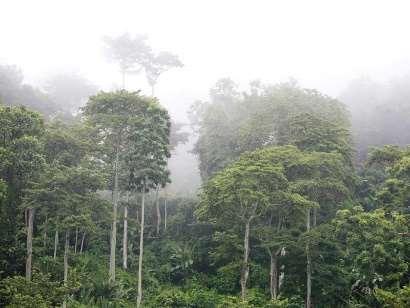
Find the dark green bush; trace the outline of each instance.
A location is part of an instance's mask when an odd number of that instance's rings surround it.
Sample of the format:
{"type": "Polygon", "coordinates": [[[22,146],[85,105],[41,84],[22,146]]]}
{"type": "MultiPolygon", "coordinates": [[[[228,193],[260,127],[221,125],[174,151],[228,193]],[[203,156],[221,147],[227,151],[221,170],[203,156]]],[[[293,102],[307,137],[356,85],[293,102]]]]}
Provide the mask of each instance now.
{"type": "Polygon", "coordinates": [[[78,284],[72,281],[69,282],[67,286],[62,285],[62,283],[50,280],[50,276],[39,272],[35,272],[30,282],[26,281],[25,277],[18,276],[9,277],[0,282],[0,297],[2,300],[1,306],[4,307],[35,308],[51,307],[61,305],[64,299],[78,288],[78,284]]]}

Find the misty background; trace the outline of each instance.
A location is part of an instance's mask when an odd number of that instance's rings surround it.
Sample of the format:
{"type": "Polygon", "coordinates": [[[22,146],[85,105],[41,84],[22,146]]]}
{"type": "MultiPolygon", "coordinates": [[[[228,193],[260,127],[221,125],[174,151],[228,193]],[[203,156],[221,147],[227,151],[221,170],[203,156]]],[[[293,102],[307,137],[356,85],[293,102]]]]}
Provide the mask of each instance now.
{"type": "MultiPolygon", "coordinates": [[[[21,69],[21,80],[13,82],[32,86],[23,93],[30,99],[50,92],[46,85],[51,76],[74,74],[88,81],[91,89],[111,90],[121,87],[121,76],[115,63],[107,61],[103,51],[103,37],[116,36],[126,33],[147,35],[149,43],[156,52],[169,51],[178,55],[185,66],[167,72],[161,76],[155,94],[177,122],[187,124],[183,129],[191,134],[189,142],[176,148],[170,161],[173,183],[170,189],[173,193],[194,193],[200,182],[196,157],[190,153],[196,136],[190,130],[187,111],[196,100],[208,101],[209,90],[219,78],[228,77],[237,82],[241,90],[246,91],[251,80],[259,79],[266,83],[275,83],[295,79],[303,87],[316,89],[345,103],[351,113],[352,125],[359,162],[370,146],[387,143],[404,144],[409,143],[410,115],[410,42],[407,37],[410,26],[408,15],[410,5],[405,1],[168,1],[20,1],[1,1],[0,38],[0,66],[15,65],[21,69]]],[[[149,96],[151,90],[142,73],[127,77],[126,86],[127,90],[140,90],[149,96]]],[[[38,99],[42,109],[53,109],[57,100],[50,95],[38,99]]],[[[3,81],[3,88],[10,87],[3,81]]],[[[64,108],[69,108],[66,100],[64,108]]]]}

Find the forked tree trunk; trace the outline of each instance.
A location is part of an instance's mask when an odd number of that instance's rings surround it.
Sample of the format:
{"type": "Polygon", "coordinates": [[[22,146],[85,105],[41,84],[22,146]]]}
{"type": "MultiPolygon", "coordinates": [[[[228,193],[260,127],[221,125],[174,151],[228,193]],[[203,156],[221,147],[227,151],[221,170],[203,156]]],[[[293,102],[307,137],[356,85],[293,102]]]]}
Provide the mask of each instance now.
{"type": "Polygon", "coordinates": [[[80,253],[84,252],[83,251],[84,244],[86,232],[84,231],[82,235],[81,243],[80,248],[80,253]]]}
{"type": "Polygon", "coordinates": [[[156,217],[157,215],[156,224],[156,233],[158,237],[160,233],[161,219],[161,215],[159,201],[159,186],[157,186],[156,189],[156,217]]]}
{"type": "Polygon", "coordinates": [[[53,258],[56,259],[57,253],[57,251],[59,239],[58,226],[56,225],[54,240],[54,251],[53,258]]]}
{"type": "Polygon", "coordinates": [[[113,216],[111,236],[110,247],[110,251],[109,274],[109,283],[115,282],[115,269],[116,261],[115,263],[116,251],[116,245],[117,223],[117,217],[118,199],[119,195],[118,188],[119,156],[119,150],[117,147],[114,165],[114,180],[113,203],[113,216]]]}
{"type": "Polygon", "coordinates": [[[139,251],[138,278],[138,287],[137,304],[137,308],[141,307],[142,297],[142,269],[143,259],[143,255],[144,227],[144,221],[145,201],[145,182],[144,182],[142,194],[141,209],[141,215],[140,236],[139,251]]]}
{"type": "Polygon", "coordinates": [[[27,249],[26,270],[26,279],[27,281],[31,281],[32,269],[32,251],[33,231],[34,210],[33,208],[29,208],[25,211],[27,211],[27,249]]]}
{"type": "MultiPolygon", "coordinates": [[[[307,266],[306,270],[307,278],[306,287],[307,285],[306,296],[306,308],[310,308],[311,306],[311,258],[310,254],[309,239],[306,244],[306,250],[307,266]]],[[[308,233],[310,230],[310,214],[311,212],[309,208],[307,211],[306,224],[306,229],[308,233]]]]}
{"type": "Polygon", "coordinates": [[[123,268],[126,269],[127,269],[127,265],[128,249],[128,209],[129,197],[129,193],[127,190],[126,197],[126,203],[124,206],[124,217],[123,244],[123,268]]]}
{"type": "Polygon", "coordinates": [[[242,266],[240,282],[241,288],[241,298],[243,302],[246,299],[247,283],[249,275],[249,255],[250,249],[249,245],[250,225],[251,219],[247,219],[245,226],[244,245],[244,251],[243,262],[242,266]]]}

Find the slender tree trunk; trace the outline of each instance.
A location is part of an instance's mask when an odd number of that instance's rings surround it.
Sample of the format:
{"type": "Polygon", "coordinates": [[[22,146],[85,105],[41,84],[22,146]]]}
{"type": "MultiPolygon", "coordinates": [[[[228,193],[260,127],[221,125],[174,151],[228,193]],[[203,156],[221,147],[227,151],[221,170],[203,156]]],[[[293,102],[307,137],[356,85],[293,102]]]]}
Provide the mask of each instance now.
{"type": "Polygon", "coordinates": [[[115,280],[115,269],[116,261],[115,263],[116,251],[116,245],[117,223],[117,217],[118,199],[119,195],[118,188],[119,156],[119,150],[117,147],[114,165],[114,173],[115,171],[114,180],[113,205],[113,213],[112,230],[111,235],[110,252],[109,275],[109,283],[113,283],[115,280]]]}
{"type": "Polygon", "coordinates": [[[74,254],[78,253],[77,252],[78,240],[78,226],[76,229],[75,237],[75,241],[74,254]]]}
{"type": "Polygon", "coordinates": [[[47,248],[47,241],[48,237],[47,239],[48,223],[48,216],[46,215],[45,223],[45,227],[43,237],[43,246],[46,251],[47,248]]]}
{"type": "Polygon", "coordinates": [[[242,266],[240,283],[241,285],[241,295],[242,301],[245,301],[246,297],[246,291],[247,283],[249,275],[249,255],[250,249],[249,245],[250,225],[251,219],[248,219],[245,225],[244,246],[244,251],[243,262],[242,266]]]}
{"type": "MultiPolygon", "coordinates": [[[[306,244],[306,248],[307,266],[306,271],[307,277],[307,281],[306,300],[306,308],[310,308],[311,306],[311,258],[310,254],[309,239],[306,244]]],[[[311,212],[309,208],[307,211],[307,216],[306,227],[308,233],[310,230],[310,216],[311,212]]]]}
{"type": "Polygon", "coordinates": [[[314,208],[313,211],[313,216],[312,227],[316,227],[317,223],[317,208],[314,208]]]}
{"type": "Polygon", "coordinates": [[[156,189],[156,213],[157,219],[156,224],[157,222],[156,229],[156,233],[158,237],[160,233],[161,219],[161,215],[159,201],[159,186],[157,186],[156,189]]]}
{"type": "Polygon", "coordinates": [[[29,208],[25,211],[27,211],[28,218],[27,233],[27,249],[26,270],[26,279],[27,281],[31,281],[32,269],[32,250],[33,230],[34,210],[33,208],[29,208]]]}
{"type": "Polygon", "coordinates": [[[270,287],[271,299],[276,299],[278,295],[278,277],[277,258],[277,254],[276,254],[273,252],[269,251],[270,259],[270,287]]]}
{"type": "MultiPolygon", "coordinates": [[[[285,266],[283,263],[280,267],[280,272],[278,278],[278,295],[280,291],[281,290],[281,286],[283,285],[285,277],[285,266]]],[[[283,246],[279,252],[279,253],[281,256],[285,256],[286,254],[285,246],[284,248],[283,246]]]]}
{"type": "Polygon", "coordinates": [[[127,265],[128,249],[128,211],[129,195],[129,191],[127,191],[126,196],[126,203],[124,207],[124,217],[123,244],[123,268],[126,269],[127,269],[127,265]]]}
{"type": "Polygon", "coordinates": [[[167,229],[167,197],[165,194],[164,205],[164,231],[168,230],[167,229]]]}
{"type": "Polygon", "coordinates": [[[53,257],[55,261],[57,255],[57,251],[59,239],[58,226],[56,225],[54,240],[54,252],[53,257]]]}
{"type": "Polygon", "coordinates": [[[83,251],[83,249],[85,238],[86,232],[84,231],[82,235],[81,243],[80,248],[80,253],[84,252],[83,251]]]}
{"type": "Polygon", "coordinates": [[[67,229],[65,236],[64,256],[64,284],[66,284],[68,279],[68,259],[69,241],[69,232],[67,229]]]}
{"type": "Polygon", "coordinates": [[[143,259],[143,255],[144,227],[144,221],[145,201],[145,182],[144,182],[142,194],[141,209],[141,215],[140,236],[139,252],[138,277],[138,287],[137,304],[137,308],[139,308],[141,304],[142,298],[142,269],[143,259]]]}
{"type": "MultiPolygon", "coordinates": [[[[65,236],[65,240],[64,257],[64,285],[67,285],[68,277],[68,259],[69,241],[69,232],[67,229],[65,236]]],[[[66,308],[67,306],[65,299],[63,302],[63,308],[66,308]]]]}

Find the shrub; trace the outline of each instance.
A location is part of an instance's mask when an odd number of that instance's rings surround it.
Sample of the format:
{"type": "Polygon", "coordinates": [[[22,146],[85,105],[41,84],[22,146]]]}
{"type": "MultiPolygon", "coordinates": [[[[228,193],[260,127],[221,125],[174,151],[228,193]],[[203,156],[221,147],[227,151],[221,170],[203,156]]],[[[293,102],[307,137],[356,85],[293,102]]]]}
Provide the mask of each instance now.
{"type": "Polygon", "coordinates": [[[189,304],[189,300],[187,295],[182,291],[176,288],[171,288],[163,291],[155,297],[153,305],[150,307],[161,307],[166,308],[171,307],[169,308],[180,307],[190,307],[189,304]]]}
{"type": "Polygon", "coordinates": [[[51,307],[60,305],[67,296],[78,288],[77,284],[72,281],[68,283],[68,286],[64,286],[63,283],[51,281],[50,276],[39,272],[34,272],[33,274],[32,281],[28,282],[26,281],[25,277],[19,276],[9,277],[3,280],[0,285],[0,298],[5,301],[1,303],[1,306],[25,308],[34,307],[42,308],[45,307],[51,307]]]}

